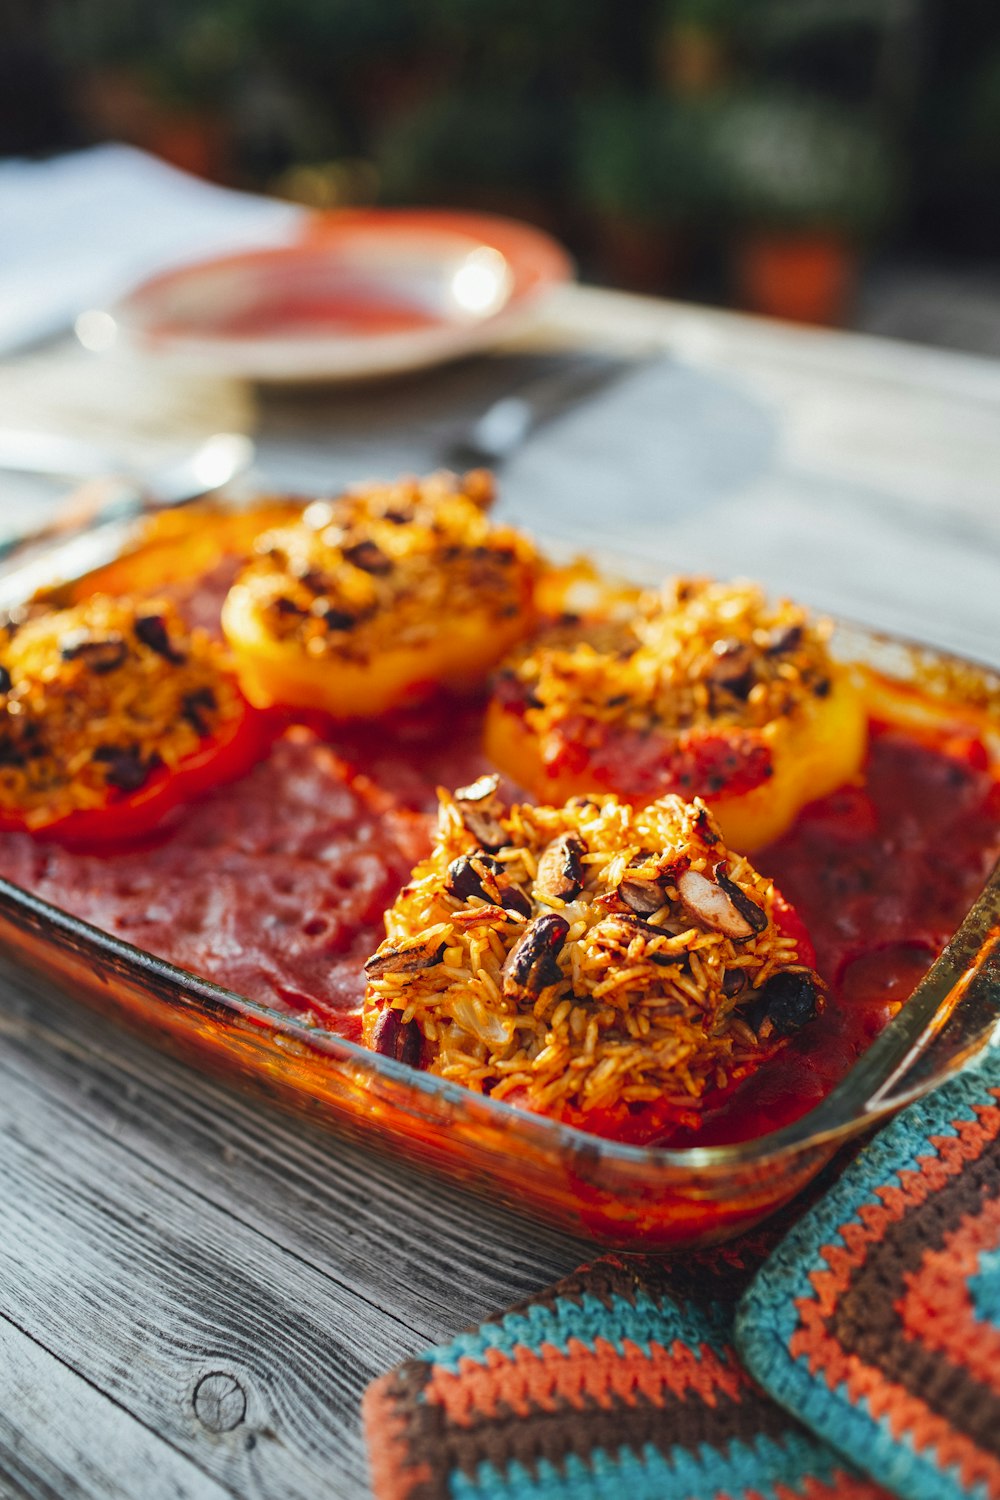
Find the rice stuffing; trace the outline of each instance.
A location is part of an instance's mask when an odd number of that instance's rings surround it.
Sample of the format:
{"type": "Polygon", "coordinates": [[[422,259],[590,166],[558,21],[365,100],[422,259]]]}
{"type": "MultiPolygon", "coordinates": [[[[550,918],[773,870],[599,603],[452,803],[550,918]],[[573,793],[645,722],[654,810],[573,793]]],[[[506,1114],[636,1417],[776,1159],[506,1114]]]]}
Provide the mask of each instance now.
{"type": "Polygon", "coordinates": [[[782,1045],[789,1027],[768,1013],[767,997],[777,976],[812,998],[812,1013],[822,1004],[822,985],[776,917],[782,903],[771,882],[726,846],[706,805],[668,795],[640,810],[609,795],[573,798],[563,807],[502,804],[495,777],[453,794],[441,791],[435,845],[386,915],[386,939],[368,962],[363,1034],[368,1045],[485,1094],[568,1119],[595,1110],[635,1110],[656,1100],[671,1103],[690,1121],[707,1095],[743,1077],[782,1045]]]}
{"type": "Polygon", "coordinates": [[[803,702],[829,693],[833,668],[828,649],[829,623],[811,620],[804,608],[786,599],[771,603],[756,584],[681,577],[671,581],[659,592],[645,592],[609,611],[565,616],[521,650],[497,677],[500,700],[525,703],[525,720],[540,739],[572,714],[584,720],[667,734],[725,725],[758,732],[775,721],[793,715],[803,702]]]}
{"type": "Polygon", "coordinates": [[[492,478],[483,470],[459,477],[443,471],[424,478],[370,486],[307,506],[300,521],[264,533],[255,541],[255,556],[241,573],[234,589],[267,637],[282,644],[295,644],[311,657],[364,663],[401,647],[418,647],[439,634],[444,620],[475,613],[503,622],[529,614],[536,563],[534,548],[519,531],[491,524],[487,514],[494,497],[492,478]]]}

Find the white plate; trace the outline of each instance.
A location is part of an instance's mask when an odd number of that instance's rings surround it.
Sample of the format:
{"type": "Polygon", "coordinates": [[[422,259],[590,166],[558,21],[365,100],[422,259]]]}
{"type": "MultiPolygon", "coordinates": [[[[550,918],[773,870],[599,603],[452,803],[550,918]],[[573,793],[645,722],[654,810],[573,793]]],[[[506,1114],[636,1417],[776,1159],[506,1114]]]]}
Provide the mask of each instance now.
{"type": "Polygon", "coordinates": [[[419,210],[370,210],[320,215],[309,220],[296,243],[186,265],[142,283],[108,310],[121,341],[147,354],[183,364],[188,370],[272,382],[346,381],[383,376],[432,365],[478,350],[505,334],[547,288],[569,279],[573,271],[567,253],[546,234],[528,225],[491,216],[419,210]]]}

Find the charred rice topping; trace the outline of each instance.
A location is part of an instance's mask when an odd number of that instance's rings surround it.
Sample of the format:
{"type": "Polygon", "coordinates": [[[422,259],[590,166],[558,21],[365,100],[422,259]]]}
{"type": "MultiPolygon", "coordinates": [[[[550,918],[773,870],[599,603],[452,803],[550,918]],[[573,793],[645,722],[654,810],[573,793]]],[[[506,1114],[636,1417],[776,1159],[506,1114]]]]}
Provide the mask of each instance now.
{"type": "Polygon", "coordinates": [[[386,915],[386,939],[366,965],[365,1035],[368,1045],[500,1099],[515,1092],[530,1108],[557,1113],[564,1106],[582,1110],[663,1100],[689,1111],[705,1093],[750,1071],[817,1010],[822,998],[819,981],[799,960],[796,943],[773,922],[775,888],[744,859],[729,852],[706,805],[668,796],[638,811],[610,796],[572,799],[565,807],[501,806],[493,777],[453,795],[442,792],[435,846],[386,915]]]}
{"type": "Polygon", "coordinates": [[[40,827],[75,811],[93,808],[140,789],[157,769],[177,764],[241,710],[242,702],[223,649],[200,631],[189,632],[170,603],[94,595],[82,604],[59,611],[30,606],[9,612],[0,622],[0,810],[23,813],[28,827],[40,827]]]}
{"type": "Polygon", "coordinates": [[[248,593],[255,616],[270,638],[299,644],[311,657],[335,656],[362,661],[393,647],[418,646],[440,631],[445,617],[487,612],[499,621],[527,612],[535,565],[535,551],[525,537],[512,528],[492,526],[486,514],[495,496],[491,477],[483,470],[460,477],[445,473],[368,488],[307,506],[300,522],[264,533],[255,544],[255,558],[240,575],[235,588],[248,593]]]}
{"type": "Polygon", "coordinates": [[[745,582],[728,583],[682,577],[669,582],[660,593],[648,592],[617,606],[611,615],[566,616],[521,650],[498,676],[500,697],[524,704],[527,724],[541,735],[572,713],[596,721],[669,734],[725,724],[753,730],[792,715],[803,702],[829,694],[833,668],[828,649],[829,623],[811,620],[803,608],[785,599],[771,604],[758,586],[745,582]]]}

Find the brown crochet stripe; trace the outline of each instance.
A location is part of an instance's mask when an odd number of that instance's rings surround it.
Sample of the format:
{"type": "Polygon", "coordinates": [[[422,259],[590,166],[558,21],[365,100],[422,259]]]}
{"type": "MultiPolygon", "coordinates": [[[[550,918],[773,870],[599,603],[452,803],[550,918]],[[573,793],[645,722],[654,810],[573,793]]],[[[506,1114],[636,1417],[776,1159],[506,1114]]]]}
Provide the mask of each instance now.
{"type": "Polygon", "coordinates": [[[672,1450],[696,1451],[702,1444],[715,1448],[738,1439],[751,1443],[762,1434],[778,1440],[795,1424],[746,1378],[738,1400],[716,1392],[712,1406],[696,1396],[686,1399],[668,1396],[661,1405],[646,1401],[637,1393],[633,1404],[618,1399],[606,1408],[590,1403],[582,1408],[560,1403],[550,1412],[540,1408],[528,1418],[507,1408],[494,1411],[488,1418],[464,1428],[451,1423],[443,1406],[420,1398],[434,1368],[423,1361],[410,1361],[372,1386],[366,1402],[375,1402],[365,1415],[373,1431],[373,1419],[390,1409],[404,1423],[399,1429],[411,1478],[404,1500],[436,1500],[447,1491],[447,1477],[457,1469],[471,1479],[482,1461],[492,1462],[502,1473],[512,1462],[523,1463],[530,1473],[542,1458],[558,1465],[571,1453],[588,1462],[596,1449],[613,1454],[625,1446],[639,1452],[649,1444],[668,1457],[672,1450]]]}
{"type": "MultiPolygon", "coordinates": [[[[511,1462],[520,1461],[529,1469],[542,1457],[557,1464],[572,1453],[588,1462],[598,1447],[615,1454],[623,1445],[639,1452],[647,1442],[666,1455],[675,1449],[694,1451],[703,1443],[716,1448],[739,1437],[750,1442],[763,1433],[777,1440],[797,1426],[741,1372],[737,1379],[738,1398],[716,1387],[707,1399],[692,1390],[655,1404],[633,1390],[627,1398],[582,1406],[559,1402],[529,1418],[495,1406],[490,1416],[467,1426],[454,1423],[444,1405],[426,1398],[428,1384],[441,1377],[438,1366],[415,1359],[397,1367],[367,1389],[363,1409],[375,1490],[380,1500],[438,1500],[449,1491],[449,1478],[457,1469],[471,1477],[484,1459],[503,1472],[511,1462]]],[[[485,1321],[494,1325],[538,1307],[555,1313],[558,1306],[594,1298],[609,1309],[618,1298],[634,1305],[640,1297],[703,1308],[711,1304],[731,1305],[806,1202],[824,1192],[831,1173],[824,1172],[809,1195],[758,1230],[733,1243],[667,1260],[661,1257],[607,1255],[485,1321]]],[[[833,1494],[867,1500],[878,1492],[862,1480],[854,1484],[841,1475],[847,1488],[815,1488],[816,1498],[833,1494]]]]}
{"type": "Polygon", "coordinates": [[[621,1257],[609,1255],[592,1264],[582,1266],[543,1291],[531,1295],[484,1319],[484,1325],[503,1324],[509,1317],[526,1314],[531,1308],[542,1308],[553,1313],[560,1303],[572,1302],[579,1304],[585,1296],[595,1298],[609,1309],[617,1297],[634,1304],[637,1295],[644,1293],[658,1300],[666,1291],[667,1279],[663,1274],[663,1267],[642,1257],[621,1257]]]}
{"type": "MultiPolygon", "coordinates": [[[[843,1400],[866,1402],[873,1418],[892,1436],[903,1436],[928,1460],[954,1471],[961,1485],[1000,1497],[1000,1458],[978,1444],[943,1411],[935,1386],[920,1394],[888,1378],[882,1369],[843,1345],[830,1325],[837,1307],[858,1279],[859,1272],[893,1227],[950,1188],[1000,1137],[1000,1089],[987,1088],[981,1101],[974,1104],[973,1118],[963,1115],[949,1122],[946,1133],[923,1135],[919,1128],[910,1132],[905,1154],[920,1153],[914,1165],[901,1165],[893,1175],[884,1163],[882,1182],[869,1180],[863,1200],[818,1249],[820,1258],[808,1272],[811,1293],[794,1298],[798,1322],[787,1343],[792,1358],[843,1400]]],[[[880,1302],[886,1295],[886,1286],[879,1284],[873,1293],[880,1302]]],[[[911,1348],[920,1342],[910,1334],[911,1348]]]]}
{"type": "Polygon", "coordinates": [[[1000,1326],[990,1318],[984,1318],[976,1304],[970,1282],[981,1269],[983,1255],[992,1255],[1000,1245],[1000,1196],[984,1198],[981,1214],[965,1217],[947,1235],[940,1251],[928,1250],[918,1270],[911,1275],[898,1309],[903,1330],[967,1369],[969,1376],[985,1387],[1000,1401],[1000,1326]],[[927,1307],[934,1307],[934,1318],[927,1320],[927,1307]]]}
{"type": "Polygon", "coordinates": [[[367,1443],[372,1490],[381,1500],[411,1500],[419,1489],[423,1495],[438,1497],[447,1492],[443,1486],[445,1475],[436,1466],[414,1461],[409,1448],[408,1435],[414,1399],[418,1399],[422,1383],[419,1377],[430,1373],[430,1367],[425,1364],[421,1373],[419,1361],[410,1361],[369,1385],[363,1397],[361,1412],[367,1443]]]}
{"type": "Polygon", "coordinates": [[[981,1213],[984,1202],[996,1196],[1000,1182],[1000,1142],[990,1140],[979,1158],[967,1164],[962,1172],[899,1220],[886,1226],[881,1239],[870,1248],[863,1264],[856,1269],[827,1324],[830,1333],[846,1353],[855,1355],[909,1393],[927,1403],[987,1452],[1000,1455],[1000,1425],[996,1397],[971,1376],[965,1368],[948,1359],[939,1349],[922,1346],[903,1330],[897,1305],[906,1293],[906,1277],[918,1270],[928,1251],[939,1251],[949,1232],[967,1218],[981,1213]]]}
{"type": "MultiPolygon", "coordinates": [[[[500,1324],[510,1317],[538,1306],[553,1312],[559,1303],[582,1301],[583,1297],[596,1298],[609,1308],[617,1297],[634,1304],[637,1296],[647,1296],[655,1301],[686,1302],[702,1307],[712,1303],[735,1303],[764,1259],[818,1193],[797,1199],[794,1212],[787,1211],[772,1218],[767,1224],[733,1242],[671,1258],[608,1253],[595,1263],[583,1266],[550,1287],[482,1320],[487,1324],[500,1324]]],[[[828,1183],[824,1173],[822,1192],[828,1183]]]]}

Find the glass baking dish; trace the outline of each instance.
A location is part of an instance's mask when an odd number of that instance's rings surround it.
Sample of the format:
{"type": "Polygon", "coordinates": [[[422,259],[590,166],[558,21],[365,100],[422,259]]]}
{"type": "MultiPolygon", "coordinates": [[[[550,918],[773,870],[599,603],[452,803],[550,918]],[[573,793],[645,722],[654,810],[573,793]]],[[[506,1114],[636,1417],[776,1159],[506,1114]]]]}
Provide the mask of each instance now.
{"type": "MultiPolygon", "coordinates": [[[[619,1145],[476,1094],[217,986],[90,925],[0,878],[0,939],[7,954],[199,1063],[350,1133],[363,1142],[387,1148],[569,1231],[618,1248],[651,1251],[722,1240],[747,1229],[790,1199],[819,1171],[840,1145],[952,1074],[991,1039],[1000,1009],[1000,875],[995,873],[959,930],[906,1004],[828,1097],[800,1119],[768,1135],[733,1145],[667,1149],[619,1145]]],[[[843,623],[833,638],[836,654],[859,665],[893,715],[915,722],[944,714],[979,733],[1000,762],[1000,674],[973,662],[843,623]]],[[[0,605],[6,605],[55,580],[73,580],[136,543],[136,529],[123,525],[101,528],[0,575],[0,605]]]]}

